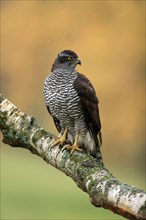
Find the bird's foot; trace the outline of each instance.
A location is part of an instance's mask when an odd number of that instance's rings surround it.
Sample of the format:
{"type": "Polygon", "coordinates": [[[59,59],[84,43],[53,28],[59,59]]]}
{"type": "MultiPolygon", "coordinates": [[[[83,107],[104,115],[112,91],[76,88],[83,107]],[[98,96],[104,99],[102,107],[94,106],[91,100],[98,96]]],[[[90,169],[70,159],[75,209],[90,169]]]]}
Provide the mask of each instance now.
{"type": "Polygon", "coordinates": [[[51,148],[57,145],[57,144],[61,144],[61,147],[66,141],[67,128],[66,128],[63,134],[60,138],[56,138],[54,142],[53,144],[52,142],[51,148]]]}
{"type": "Polygon", "coordinates": [[[76,135],[76,137],[73,145],[69,146],[70,145],[65,145],[62,149],[62,150],[67,149],[71,150],[70,153],[71,155],[75,150],[79,151],[83,151],[81,150],[83,149],[79,148],[78,143],[78,139],[79,135],[76,135]]]}

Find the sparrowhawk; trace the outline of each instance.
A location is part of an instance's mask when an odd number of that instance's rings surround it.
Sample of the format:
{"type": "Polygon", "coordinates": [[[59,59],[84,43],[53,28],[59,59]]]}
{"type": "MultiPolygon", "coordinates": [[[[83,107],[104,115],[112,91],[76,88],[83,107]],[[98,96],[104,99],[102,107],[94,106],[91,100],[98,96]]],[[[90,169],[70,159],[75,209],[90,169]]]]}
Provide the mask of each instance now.
{"type": "Polygon", "coordinates": [[[100,146],[102,142],[101,129],[101,124],[99,115],[98,100],[95,90],[93,86],[87,77],[80,73],[75,69],[78,64],[82,65],[76,53],[70,50],[65,50],[58,54],[53,65],[50,73],[45,80],[44,85],[44,95],[47,108],[49,112],[53,118],[55,125],[59,133],[59,136],[52,145],[53,148],[59,142],[62,146],[65,142],[70,143],[70,147],[68,144],[65,148],[70,149],[71,154],[76,150],[84,150],[88,154],[92,155],[97,158],[99,158],[100,146]]]}

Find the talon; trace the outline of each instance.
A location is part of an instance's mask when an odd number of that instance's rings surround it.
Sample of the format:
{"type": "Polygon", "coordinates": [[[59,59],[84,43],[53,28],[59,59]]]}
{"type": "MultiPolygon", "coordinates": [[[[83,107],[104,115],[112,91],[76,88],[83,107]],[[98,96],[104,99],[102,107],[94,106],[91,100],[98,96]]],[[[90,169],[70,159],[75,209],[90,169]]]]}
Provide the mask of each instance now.
{"type": "Polygon", "coordinates": [[[66,128],[63,134],[60,138],[55,138],[57,139],[53,142],[55,143],[52,143],[51,147],[50,145],[51,148],[57,145],[57,144],[61,144],[61,147],[66,141],[67,128],[66,128]]]}
{"type": "Polygon", "coordinates": [[[79,148],[78,143],[78,139],[79,135],[77,134],[75,138],[74,144],[70,146],[71,145],[65,145],[62,149],[62,150],[67,149],[71,150],[70,153],[71,155],[75,150],[79,151],[83,151],[81,150],[83,149],[79,148]]]}
{"type": "Polygon", "coordinates": [[[74,154],[73,153],[75,150],[80,151],[82,151],[82,149],[75,145],[72,145],[72,149],[70,153],[70,154],[74,154]]]}
{"type": "Polygon", "coordinates": [[[65,149],[69,149],[70,145],[66,144],[68,145],[62,146],[64,147],[60,150],[64,151],[65,149]]]}

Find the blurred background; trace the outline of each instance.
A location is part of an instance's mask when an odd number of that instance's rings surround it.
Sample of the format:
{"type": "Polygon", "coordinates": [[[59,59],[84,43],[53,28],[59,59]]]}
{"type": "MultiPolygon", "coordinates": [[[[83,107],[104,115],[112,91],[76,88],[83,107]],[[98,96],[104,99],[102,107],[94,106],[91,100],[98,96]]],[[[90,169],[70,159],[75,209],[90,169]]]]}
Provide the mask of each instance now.
{"type": "MultiPolygon", "coordinates": [[[[145,82],[145,31],[145,22],[144,18],[145,12],[145,1],[27,1],[1,0],[1,90],[3,94],[7,98],[25,113],[34,116],[40,125],[52,133],[57,134],[53,122],[46,109],[43,96],[43,83],[45,78],[50,71],[53,62],[59,52],[65,49],[75,50],[82,62],[82,66],[78,67],[78,71],[85,74],[92,82],[96,90],[100,103],[100,113],[102,125],[103,141],[102,152],[105,166],[121,181],[145,190],[145,96],[144,92],[145,82]]],[[[48,165],[40,158],[30,154],[27,150],[21,149],[13,149],[6,145],[2,144],[1,151],[1,219],[20,219],[121,219],[125,219],[121,217],[101,208],[96,208],[91,205],[87,194],[83,193],[75,184],[72,180],[56,169],[48,165]]]]}

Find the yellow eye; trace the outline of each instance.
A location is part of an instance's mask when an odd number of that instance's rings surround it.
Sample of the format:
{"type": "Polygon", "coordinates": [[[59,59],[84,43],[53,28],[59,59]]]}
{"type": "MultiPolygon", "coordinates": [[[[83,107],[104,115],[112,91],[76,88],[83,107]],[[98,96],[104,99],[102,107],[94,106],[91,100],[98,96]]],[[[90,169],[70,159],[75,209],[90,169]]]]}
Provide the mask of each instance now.
{"type": "Polygon", "coordinates": [[[68,60],[72,60],[72,57],[70,56],[68,56],[68,60]]]}

